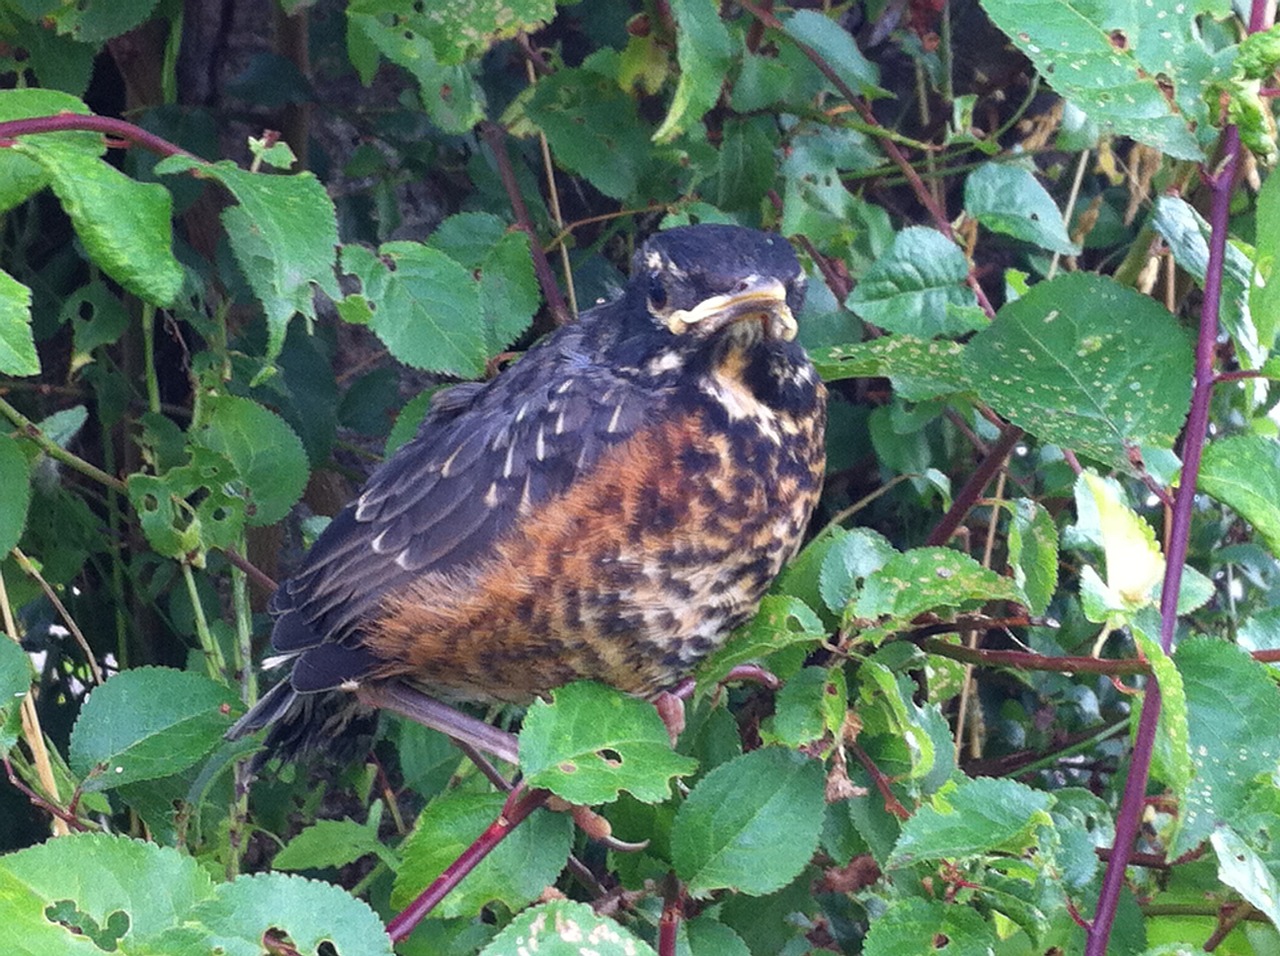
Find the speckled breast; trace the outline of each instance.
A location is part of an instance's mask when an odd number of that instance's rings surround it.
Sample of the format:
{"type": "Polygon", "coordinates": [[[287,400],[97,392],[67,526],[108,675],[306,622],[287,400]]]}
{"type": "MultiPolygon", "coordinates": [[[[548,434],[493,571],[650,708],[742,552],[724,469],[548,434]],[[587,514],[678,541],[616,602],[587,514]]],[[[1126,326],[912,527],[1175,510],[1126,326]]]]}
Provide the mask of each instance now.
{"type": "Polygon", "coordinates": [[[428,577],[394,598],[376,628],[378,654],[393,662],[378,677],[406,676],[436,693],[472,699],[520,702],[575,679],[597,679],[634,694],[651,695],[677,682],[753,613],[771,582],[798,548],[820,492],[824,465],[825,390],[807,363],[794,376],[784,408],[768,408],[713,378],[655,416],[655,420],[612,449],[562,496],[524,519],[465,584],[428,577]]]}

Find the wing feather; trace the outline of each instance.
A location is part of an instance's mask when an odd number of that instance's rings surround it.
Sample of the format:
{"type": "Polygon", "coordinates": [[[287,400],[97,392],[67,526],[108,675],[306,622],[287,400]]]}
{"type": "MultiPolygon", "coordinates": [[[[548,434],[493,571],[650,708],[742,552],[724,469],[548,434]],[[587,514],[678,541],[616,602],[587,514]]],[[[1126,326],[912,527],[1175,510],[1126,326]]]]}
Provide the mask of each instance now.
{"type": "Polygon", "coordinates": [[[359,625],[388,594],[421,574],[447,572],[456,586],[465,587],[467,568],[481,564],[524,512],[565,493],[579,476],[590,470],[606,449],[625,440],[645,422],[656,398],[636,383],[587,359],[593,344],[585,340],[610,324],[607,305],[552,335],[517,364],[489,383],[460,385],[439,397],[416,435],[372,475],[358,499],[336,516],[306,557],[297,574],[281,588],[272,604],[277,620],[272,639],[276,651],[301,654],[294,668],[296,689],[321,690],[361,676],[375,663],[359,641],[359,625]]]}

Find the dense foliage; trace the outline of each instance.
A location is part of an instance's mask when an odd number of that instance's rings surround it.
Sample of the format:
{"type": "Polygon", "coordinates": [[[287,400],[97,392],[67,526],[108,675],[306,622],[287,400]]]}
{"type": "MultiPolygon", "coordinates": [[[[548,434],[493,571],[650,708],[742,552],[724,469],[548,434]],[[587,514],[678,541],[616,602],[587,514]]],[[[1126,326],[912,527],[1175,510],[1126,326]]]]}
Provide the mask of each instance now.
{"type": "Polygon", "coordinates": [[[282,0],[276,5],[142,0],[0,0],[0,626],[0,646],[0,922],[11,948],[34,953],[389,953],[579,953],[575,932],[598,953],[800,954],[1280,952],[1280,462],[1271,353],[1280,320],[1280,187],[1270,85],[1280,49],[1262,0],[1083,4],[1052,0],[772,5],[689,0],[554,5],[554,0],[282,0]],[[221,736],[258,694],[266,596],[373,463],[411,434],[440,383],[485,376],[577,309],[617,290],[637,240],[666,225],[726,221],[779,231],[791,239],[811,276],[801,336],[832,391],[828,484],[809,542],[750,623],[704,666],[675,751],[653,707],[592,684],[569,685],[523,712],[483,715],[518,735],[521,787],[507,737],[495,766],[467,759],[440,733],[391,717],[367,759],[269,769],[247,793],[235,781],[256,743],[221,736]],[[721,682],[747,663],[763,664],[778,680],[721,682]]]}

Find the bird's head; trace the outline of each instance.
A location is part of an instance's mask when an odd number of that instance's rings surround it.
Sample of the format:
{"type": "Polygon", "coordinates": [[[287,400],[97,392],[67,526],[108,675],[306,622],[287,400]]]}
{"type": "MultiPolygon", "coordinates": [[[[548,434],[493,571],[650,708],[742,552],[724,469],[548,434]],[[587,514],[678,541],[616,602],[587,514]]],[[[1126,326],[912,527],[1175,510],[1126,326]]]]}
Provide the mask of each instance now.
{"type": "Polygon", "coordinates": [[[654,327],[669,336],[668,344],[683,349],[699,349],[723,339],[742,348],[763,341],[790,342],[798,333],[794,315],[804,298],[804,277],[790,244],[780,236],[735,226],[706,224],[673,229],[653,235],[634,256],[628,297],[634,310],[642,300],[645,314],[654,327]]]}

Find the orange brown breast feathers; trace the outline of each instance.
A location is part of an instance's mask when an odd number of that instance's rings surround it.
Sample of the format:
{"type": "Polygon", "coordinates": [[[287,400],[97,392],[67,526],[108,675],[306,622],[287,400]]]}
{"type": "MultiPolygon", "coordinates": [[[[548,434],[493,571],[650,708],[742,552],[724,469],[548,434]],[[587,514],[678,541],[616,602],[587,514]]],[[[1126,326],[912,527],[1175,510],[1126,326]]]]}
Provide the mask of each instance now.
{"type": "Polygon", "coordinates": [[[626,292],[549,336],[507,371],[485,385],[459,385],[438,399],[417,434],[374,473],[358,498],[331,521],[298,570],[273,597],[273,649],[291,663],[291,672],[230,731],[236,737],[269,725],[268,751],[286,754],[322,744],[349,721],[355,706],[351,690],[361,682],[403,679],[445,698],[520,702],[577,678],[596,679],[639,695],[653,695],[676,683],[755,610],[768,585],[797,549],[819,494],[824,464],[825,390],[794,334],[804,283],[796,256],[783,238],[738,227],[701,225],[659,232],[636,255],[626,292]]]}

